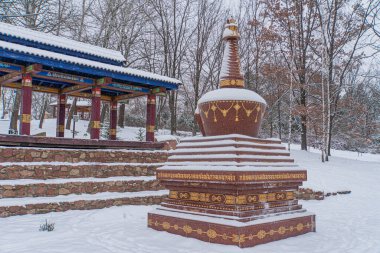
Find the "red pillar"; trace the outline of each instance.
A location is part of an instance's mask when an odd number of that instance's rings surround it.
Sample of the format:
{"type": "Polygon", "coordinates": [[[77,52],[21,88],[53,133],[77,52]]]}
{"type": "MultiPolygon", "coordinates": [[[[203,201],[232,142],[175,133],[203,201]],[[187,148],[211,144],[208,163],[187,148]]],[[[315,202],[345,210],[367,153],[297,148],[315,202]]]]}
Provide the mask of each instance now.
{"type": "Polygon", "coordinates": [[[64,132],[65,128],[64,126],[65,122],[66,104],[66,94],[60,94],[58,95],[57,114],[57,122],[56,137],[64,137],[64,132]]]}
{"type": "Polygon", "coordinates": [[[99,139],[100,137],[100,117],[101,97],[101,91],[100,86],[93,86],[92,91],[92,96],[91,115],[91,121],[90,138],[93,139],[99,139]]]}
{"type": "Polygon", "coordinates": [[[20,134],[23,135],[30,135],[30,124],[31,116],[32,94],[32,78],[30,74],[23,74],[22,77],[21,98],[21,111],[20,130],[20,134]]]}
{"type": "Polygon", "coordinates": [[[155,126],[156,106],[156,96],[152,94],[149,94],[147,97],[147,110],[146,129],[146,141],[154,142],[154,132],[155,126]]]}
{"type": "Polygon", "coordinates": [[[117,102],[113,97],[110,103],[110,121],[109,138],[111,140],[116,140],[116,136],[117,120],[117,102]]]}

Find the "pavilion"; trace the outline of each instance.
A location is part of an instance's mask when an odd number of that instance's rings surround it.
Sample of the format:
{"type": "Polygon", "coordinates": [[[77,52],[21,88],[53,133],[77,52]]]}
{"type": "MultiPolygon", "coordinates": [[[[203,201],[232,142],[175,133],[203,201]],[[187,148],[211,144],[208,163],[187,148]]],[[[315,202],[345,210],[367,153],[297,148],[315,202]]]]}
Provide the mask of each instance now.
{"type": "Polygon", "coordinates": [[[155,105],[157,95],[162,95],[171,90],[176,90],[181,83],[179,80],[135,69],[124,67],[126,60],[121,52],[87,44],[62,37],[52,35],[0,22],[0,87],[21,89],[21,104],[20,135],[30,135],[31,108],[33,91],[50,93],[58,95],[57,126],[56,137],[64,137],[64,127],[66,100],[68,95],[78,97],[91,98],[91,108],[90,139],[100,139],[100,113],[101,101],[110,102],[110,123],[109,136],[111,140],[116,140],[117,112],[117,104],[122,101],[138,97],[147,96],[146,142],[154,142],[155,116],[156,112],[155,105]]]}

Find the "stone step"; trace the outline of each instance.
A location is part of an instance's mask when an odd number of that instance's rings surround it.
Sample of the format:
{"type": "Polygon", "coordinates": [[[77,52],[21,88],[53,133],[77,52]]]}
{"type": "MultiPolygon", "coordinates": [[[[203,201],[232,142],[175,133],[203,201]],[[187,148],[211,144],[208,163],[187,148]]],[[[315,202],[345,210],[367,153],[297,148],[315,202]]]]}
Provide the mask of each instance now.
{"type": "Polygon", "coordinates": [[[206,154],[198,155],[195,154],[191,155],[173,155],[168,158],[168,162],[225,162],[241,162],[239,163],[248,162],[255,162],[262,163],[260,162],[279,163],[292,163],[295,161],[289,156],[270,156],[248,155],[224,154],[206,154]]]}
{"type": "Polygon", "coordinates": [[[30,179],[12,180],[0,180],[0,203],[2,198],[43,197],[51,197],[60,195],[79,194],[94,194],[102,192],[126,192],[149,191],[155,191],[164,189],[155,178],[155,176],[150,176],[146,177],[121,177],[99,178],[88,178],[66,179],[59,179],[37,180],[30,179]]]}
{"type": "Polygon", "coordinates": [[[230,140],[238,142],[249,142],[253,143],[270,144],[281,144],[281,140],[279,139],[270,138],[266,139],[260,138],[251,137],[237,134],[231,134],[229,135],[214,136],[200,137],[193,137],[185,138],[181,140],[181,143],[193,143],[209,141],[223,141],[230,140]]]}
{"type": "Polygon", "coordinates": [[[257,143],[242,141],[238,142],[234,140],[223,140],[221,141],[216,141],[194,142],[187,142],[181,143],[177,145],[176,149],[186,149],[190,151],[200,149],[207,148],[211,149],[215,148],[219,148],[219,149],[227,147],[239,149],[244,148],[263,150],[263,151],[268,150],[274,150],[285,151],[286,149],[285,145],[279,144],[269,144],[257,143]]]}
{"type": "Polygon", "coordinates": [[[73,194],[64,196],[50,197],[34,197],[18,198],[0,199],[0,217],[6,217],[18,215],[33,214],[39,214],[53,212],[61,212],[69,210],[82,210],[99,209],[113,206],[132,205],[152,205],[161,203],[163,199],[167,198],[168,190],[160,190],[158,191],[126,192],[122,193],[112,193],[106,192],[94,194],[85,194],[77,195],[73,194]]]}
{"type": "Polygon", "coordinates": [[[168,154],[166,151],[135,150],[117,149],[67,149],[41,148],[19,147],[0,147],[0,163],[7,162],[69,162],[73,163],[84,162],[93,162],[114,163],[118,162],[133,163],[161,163],[166,161],[168,154]]]}
{"type": "Polygon", "coordinates": [[[163,163],[83,163],[47,162],[31,162],[27,163],[0,163],[0,180],[21,179],[43,179],[66,178],[78,178],[91,177],[100,178],[122,176],[153,176],[157,167],[163,165],[163,163]]]}
{"type": "Polygon", "coordinates": [[[169,154],[172,155],[191,155],[204,154],[215,155],[226,154],[231,155],[229,154],[242,155],[249,155],[272,156],[290,156],[290,152],[286,150],[268,150],[248,148],[240,148],[222,147],[220,148],[215,147],[211,148],[201,148],[195,149],[197,148],[190,149],[182,148],[170,151],[169,154]]]}

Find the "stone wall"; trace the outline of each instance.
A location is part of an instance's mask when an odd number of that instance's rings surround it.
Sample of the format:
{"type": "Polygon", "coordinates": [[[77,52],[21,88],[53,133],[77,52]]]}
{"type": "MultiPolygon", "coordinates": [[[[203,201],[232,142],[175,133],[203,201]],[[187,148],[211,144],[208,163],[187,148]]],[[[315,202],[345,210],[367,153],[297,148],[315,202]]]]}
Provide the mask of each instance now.
{"type": "Polygon", "coordinates": [[[113,206],[132,205],[153,205],[161,203],[167,195],[162,196],[137,197],[131,198],[123,198],[103,200],[81,200],[73,202],[68,202],[35,204],[29,204],[22,206],[10,206],[4,207],[0,206],[0,217],[6,217],[15,215],[36,214],[40,214],[52,212],[61,212],[69,210],[83,210],[100,209],[109,207],[113,206]]]}
{"type": "Polygon", "coordinates": [[[16,185],[0,185],[0,198],[29,197],[47,197],[72,194],[93,194],[101,192],[125,192],[148,191],[155,191],[164,189],[157,180],[146,181],[142,180],[134,180],[132,181],[118,181],[96,182],[72,182],[57,184],[42,184],[16,185]]]}
{"type": "Polygon", "coordinates": [[[168,153],[165,151],[137,151],[139,150],[125,152],[118,150],[92,150],[58,149],[44,149],[22,148],[10,148],[12,147],[4,148],[0,148],[0,162],[68,162],[72,163],[85,162],[104,162],[102,163],[111,162],[146,163],[161,163],[167,161],[168,153]]]}
{"type": "Polygon", "coordinates": [[[0,165],[0,180],[15,179],[42,179],[65,178],[75,178],[94,177],[99,178],[121,176],[153,176],[158,165],[140,164],[142,165],[111,165],[113,164],[105,165],[48,165],[50,164],[42,165],[18,165],[8,165],[4,166],[0,165]]]}

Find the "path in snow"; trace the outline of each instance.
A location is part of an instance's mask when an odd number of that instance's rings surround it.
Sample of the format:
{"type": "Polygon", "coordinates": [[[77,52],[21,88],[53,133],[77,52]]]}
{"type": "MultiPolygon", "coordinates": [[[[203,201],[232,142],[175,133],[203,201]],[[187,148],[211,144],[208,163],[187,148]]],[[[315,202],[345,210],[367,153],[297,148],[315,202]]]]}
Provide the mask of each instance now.
{"type": "Polygon", "coordinates": [[[307,168],[309,180],[304,186],[316,189],[335,190],[351,189],[352,193],[348,195],[340,195],[327,198],[323,201],[301,201],[305,208],[317,214],[317,233],[310,233],[305,235],[242,250],[234,246],[225,246],[207,243],[162,232],[158,232],[147,228],[147,212],[156,207],[150,206],[132,206],[114,207],[100,210],[80,211],[69,211],[62,213],[54,213],[39,215],[30,215],[0,219],[0,253],[41,252],[107,253],[131,252],[146,253],[190,253],[207,252],[214,253],[230,252],[291,253],[380,253],[380,205],[378,201],[380,197],[380,163],[357,161],[333,157],[329,163],[323,164],[319,162],[319,155],[302,151],[291,151],[301,167],[307,168]],[[39,227],[46,219],[55,222],[55,232],[38,232],[39,227]]]}

